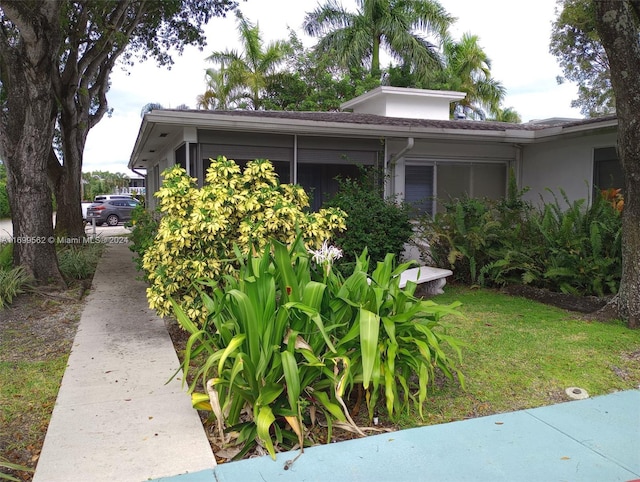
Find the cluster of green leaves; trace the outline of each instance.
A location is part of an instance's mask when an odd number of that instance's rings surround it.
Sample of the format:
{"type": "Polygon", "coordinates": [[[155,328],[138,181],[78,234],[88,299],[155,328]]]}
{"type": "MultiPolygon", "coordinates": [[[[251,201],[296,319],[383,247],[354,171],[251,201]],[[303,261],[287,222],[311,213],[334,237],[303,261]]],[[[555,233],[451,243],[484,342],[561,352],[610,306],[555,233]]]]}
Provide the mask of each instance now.
{"type": "Polygon", "coordinates": [[[81,280],[90,279],[95,272],[97,265],[104,250],[104,243],[95,242],[93,243],[87,243],[76,245],[71,244],[67,245],[61,245],[57,250],[60,273],[68,280],[81,280]]]}
{"type": "Polygon", "coordinates": [[[153,243],[158,230],[159,220],[158,213],[147,210],[143,205],[138,205],[132,212],[132,220],[126,225],[131,229],[130,242],[130,250],[138,255],[133,258],[139,271],[143,269],[142,264],[143,257],[147,250],[153,243]]]}
{"type": "Polygon", "coordinates": [[[4,164],[0,161],[0,219],[9,218],[11,215],[9,202],[7,188],[6,168],[4,164]]]}
{"type": "Polygon", "coordinates": [[[347,213],[347,230],[336,235],[335,242],[343,251],[344,257],[337,266],[346,273],[351,271],[356,260],[365,246],[373,262],[383,261],[388,253],[392,253],[399,257],[413,233],[408,206],[397,202],[392,198],[385,199],[383,191],[383,174],[372,168],[362,168],[361,175],[358,179],[338,179],[339,189],[335,196],[324,206],[338,208],[347,213]]]}
{"type": "Polygon", "coordinates": [[[310,247],[317,247],[333,237],[334,232],[345,229],[345,213],[336,208],[322,209],[316,213],[304,212],[308,205],[308,197],[301,187],[288,184],[280,184],[272,164],[267,160],[257,160],[249,162],[243,172],[234,161],[220,157],[211,161],[202,189],[197,187],[196,180],[188,176],[183,168],[175,166],[164,172],[163,187],[155,194],[160,200],[161,218],[153,244],[145,250],[142,265],[150,285],[147,292],[150,307],[163,316],[171,311],[171,298],[175,298],[191,318],[203,320],[206,315],[196,289],[190,284],[194,279],[201,278],[220,280],[225,274],[234,274],[239,267],[233,260],[236,248],[246,255],[252,248],[261,249],[272,238],[287,243],[292,243],[298,230],[304,233],[305,243],[310,247]]]}
{"type": "Polygon", "coordinates": [[[225,440],[241,447],[240,457],[258,443],[275,458],[276,449],[286,449],[307,443],[307,426],[323,416],[331,433],[336,423],[348,423],[353,430],[362,433],[352,419],[346,402],[354,388],[364,390],[370,420],[381,404],[391,420],[415,407],[421,416],[428,386],[437,370],[464,383],[452,354],[460,355],[461,342],[447,335],[440,323],[441,316],[456,313],[457,303],[443,306],[413,297],[416,285],[411,283],[404,289],[399,288],[400,275],[410,264],[394,267],[394,256],[390,253],[369,276],[367,250],[359,257],[351,275],[345,279],[333,269],[322,250],[312,257],[299,237],[290,247],[275,240],[246,257],[236,249],[237,260],[241,265],[237,276],[226,276],[222,285],[215,279],[203,279],[193,283],[208,313],[204,322],[194,321],[173,301],[173,309],[178,321],[190,334],[183,366],[185,378],[192,369],[197,371],[189,388],[195,408],[211,410],[216,418],[219,435],[237,434],[237,440],[225,440]]]}
{"type": "Polygon", "coordinates": [[[83,199],[91,201],[96,195],[113,193],[129,185],[129,177],[123,173],[115,173],[103,171],[82,172],[82,183],[83,199]]]}
{"type": "Polygon", "coordinates": [[[492,286],[502,286],[508,284],[525,284],[573,294],[603,296],[617,293],[621,275],[621,213],[601,196],[595,196],[592,205],[587,208],[585,200],[571,202],[563,192],[561,200],[554,196],[554,202],[546,204],[540,209],[522,201],[521,194],[512,190],[512,196],[506,200],[494,201],[465,198],[444,204],[445,210],[434,218],[421,221],[421,233],[430,246],[430,254],[437,264],[453,268],[456,279],[469,283],[479,283],[492,286]]]}
{"type": "Polygon", "coordinates": [[[19,294],[24,293],[26,287],[33,279],[21,265],[14,268],[5,269],[4,267],[0,267],[0,309],[10,305],[15,297],[19,294]]]}
{"type": "Polygon", "coordinates": [[[557,59],[559,64],[563,71],[564,76],[557,79],[560,84],[566,80],[576,83],[578,87],[578,98],[571,101],[571,107],[579,107],[583,116],[594,117],[615,112],[615,97],[611,83],[611,78],[608,58],[596,29],[596,10],[595,3],[589,0],[559,0],[558,16],[553,24],[549,50],[557,59]]]}

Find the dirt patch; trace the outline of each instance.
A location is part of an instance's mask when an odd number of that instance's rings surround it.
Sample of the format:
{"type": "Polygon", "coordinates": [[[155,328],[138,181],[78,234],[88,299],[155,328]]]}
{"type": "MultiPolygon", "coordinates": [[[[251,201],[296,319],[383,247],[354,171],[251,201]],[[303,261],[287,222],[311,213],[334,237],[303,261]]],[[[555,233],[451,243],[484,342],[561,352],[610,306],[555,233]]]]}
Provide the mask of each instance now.
{"type": "Polygon", "coordinates": [[[518,296],[571,311],[592,314],[597,312],[606,306],[611,298],[600,298],[592,296],[579,296],[568,294],[555,292],[545,289],[537,288],[526,285],[511,285],[503,288],[502,291],[507,294],[514,296],[518,296]]]}
{"type": "MultiPolygon", "coordinates": [[[[44,362],[58,360],[63,356],[69,356],[81,314],[85,301],[80,298],[83,288],[76,288],[62,292],[46,292],[24,294],[16,298],[10,307],[0,310],[0,361],[8,370],[14,364],[25,362],[44,362]]],[[[26,409],[19,414],[11,416],[0,411],[0,456],[12,462],[35,469],[41,451],[50,417],[55,403],[55,396],[50,400],[41,400],[39,411],[26,409]]],[[[5,469],[1,469],[24,481],[32,480],[33,473],[25,472],[10,472],[5,469]]],[[[8,403],[0,399],[0,406],[8,403]]]]}

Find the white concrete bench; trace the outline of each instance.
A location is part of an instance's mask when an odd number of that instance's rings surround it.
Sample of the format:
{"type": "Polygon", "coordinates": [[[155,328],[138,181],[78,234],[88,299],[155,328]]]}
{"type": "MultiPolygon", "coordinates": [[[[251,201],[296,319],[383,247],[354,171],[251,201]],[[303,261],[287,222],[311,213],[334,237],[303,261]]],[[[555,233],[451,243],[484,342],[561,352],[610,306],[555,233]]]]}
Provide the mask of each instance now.
{"type": "Polygon", "coordinates": [[[404,288],[409,281],[415,282],[418,285],[427,283],[423,288],[426,294],[433,295],[444,293],[443,288],[445,286],[447,277],[453,274],[451,270],[425,266],[418,267],[409,269],[401,273],[399,287],[404,288]]]}

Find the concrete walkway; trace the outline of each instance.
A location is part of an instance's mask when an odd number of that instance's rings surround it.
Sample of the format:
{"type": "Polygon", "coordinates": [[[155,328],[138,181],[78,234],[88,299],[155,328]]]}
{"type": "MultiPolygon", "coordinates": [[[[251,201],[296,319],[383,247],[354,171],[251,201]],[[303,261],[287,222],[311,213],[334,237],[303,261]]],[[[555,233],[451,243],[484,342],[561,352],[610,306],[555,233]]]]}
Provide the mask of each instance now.
{"type": "Polygon", "coordinates": [[[127,244],[109,244],[98,266],[91,292],[82,315],[34,478],[35,482],[113,482],[140,481],[214,468],[215,460],[197,413],[191,406],[190,398],[181,385],[181,376],[166,384],[180,365],[164,324],[147,306],[144,283],[136,280],[137,274],[127,244]]]}

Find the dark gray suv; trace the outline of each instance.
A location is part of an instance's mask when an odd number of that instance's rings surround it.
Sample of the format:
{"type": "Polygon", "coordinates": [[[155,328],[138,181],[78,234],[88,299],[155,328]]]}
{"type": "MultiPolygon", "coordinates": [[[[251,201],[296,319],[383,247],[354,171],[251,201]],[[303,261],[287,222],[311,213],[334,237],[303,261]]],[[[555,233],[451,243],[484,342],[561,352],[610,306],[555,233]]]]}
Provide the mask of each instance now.
{"type": "Polygon", "coordinates": [[[127,199],[109,199],[93,203],[87,210],[87,221],[91,223],[94,219],[96,224],[107,224],[110,226],[115,226],[122,222],[130,220],[132,216],[132,210],[140,204],[136,199],[129,198],[127,199]]]}

